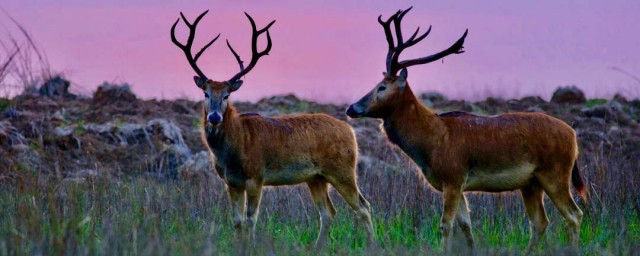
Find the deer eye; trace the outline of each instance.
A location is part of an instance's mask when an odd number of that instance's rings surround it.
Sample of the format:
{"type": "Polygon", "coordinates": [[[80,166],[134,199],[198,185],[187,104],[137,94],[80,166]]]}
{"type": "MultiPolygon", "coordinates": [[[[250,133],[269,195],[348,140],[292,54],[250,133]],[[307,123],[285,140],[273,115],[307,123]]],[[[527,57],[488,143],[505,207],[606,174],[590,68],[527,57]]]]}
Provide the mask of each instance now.
{"type": "Polygon", "coordinates": [[[382,86],[378,88],[378,92],[382,92],[382,91],[386,90],[386,87],[384,86],[382,86]]]}
{"type": "Polygon", "coordinates": [[[227,100],[229,96],[230,95],[227,95],[222,98],[225,100],[227,100]]]}
{"type": "Polygon", "coordinates": [[[204,94],[205,98],[209,98],[209,95],[205,92],[204,94]]]}

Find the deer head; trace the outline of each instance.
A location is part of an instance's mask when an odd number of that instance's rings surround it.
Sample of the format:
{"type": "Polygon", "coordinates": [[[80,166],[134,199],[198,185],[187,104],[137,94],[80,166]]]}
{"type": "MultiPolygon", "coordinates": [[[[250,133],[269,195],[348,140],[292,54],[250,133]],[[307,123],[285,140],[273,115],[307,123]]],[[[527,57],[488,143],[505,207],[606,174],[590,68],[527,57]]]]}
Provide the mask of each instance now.
{"type": "Polygon", "coordinates": [[[254,68],[260,58],[268,54],[272,47],[272,41],[268,30],[275,22],[275,20],[271,21],[266,27],[258,30],[252,17],[245,12],[246,17],[249,19],[252,27],[252,56],[249,65],[245,68],[244,64],[240,57],[235,51],[227,39],[227,45],[230,50],[236,59],[240,67],[240,71],[227,81],[214,81],[208,78],[197,65],[197,62],[202,53],[218,39],[220,34],[203,47],[200,51],[193,55],[191,49],[195,35],[196,29],[199,22],[208,12],[208,10],[198,16],[193,23],[190,23],[181,12],[181,18],[189,29],[189,34],[186,45],[181,44],[176,38],[175,33],[175,29],[180,19],[175,22],[171,29],[171,38],[174,44],[180,48],[184,53],[190,65],[198,75],[193,77],[195,84],[204,92],[204,104],[205,116],[209,124],[218,126],[223,121],[224,113],[227,109],[229,95],[240,88],[243,82],[240,78],[245,75],[254,68]],[[257,47],[257,41],[259,36],[266,32],[267,39],[267,45],[264,51],[258,52],[257,47]]]}
{"type": "Polygon", "coordinates": [[[463,53],[463,46],[468,30],[452,45],[447,49],[432,55],[420,58],[401,61],[399,63],[399,57],[403,50],[418,43],[428,36],[431,31],[431,26],[422,34],[418,36],[420,28],[418,27],[414,33],[404,42],[401,27],[402,18],[413,8],[411,7],[405,10],[400,10],[393,15],[388,20],[383,21],[381,16],[378,17],[378,22],[383,26],[388,46],[388,51],[386,59],[386,72],[383,72],[384,79],[379,83],[367,94],[357,102],[349,106],[347,111],[347,115],[353,118],[360,117],[384,118],[392,113],[402,101],[402,93],[408,86],[407,79],[408,73],[406,67],[433,62],[451,54],[458,54],[463,53]],[[393,23],[396,37],[395,44],[391,29],[391,23],[393,23]],[[396,74],[400,71],[399,75],[396,74]]]}

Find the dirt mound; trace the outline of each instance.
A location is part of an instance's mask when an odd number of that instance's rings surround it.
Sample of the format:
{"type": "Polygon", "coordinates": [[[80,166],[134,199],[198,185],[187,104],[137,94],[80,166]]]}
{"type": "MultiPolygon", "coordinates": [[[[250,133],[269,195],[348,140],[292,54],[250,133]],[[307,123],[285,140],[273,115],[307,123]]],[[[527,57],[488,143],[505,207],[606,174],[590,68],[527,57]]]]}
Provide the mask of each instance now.
{"type": "MultiPolygon", "coordinates": [[[[23,95],[13,99],[2,99],[5,113],[10,110],[12,115],[3,114],[0,118],[0,163],[4,167],[0,172],[31,171],[50,173],[77,180],[79,173],[140,174],[171,178],[190,177],[210,177],[212,172],[210,155],[201,140],[201,103],[187,100],[138,100],[127,84],[115,85],[105,83],[96,92],[93,98],[72,98],[23,95]]],[[[476,102],[449,99],[438,93],[423,94],[420,98],[437,112],[460,110],[489,115],[517,111],[536,111],[545,112],[562,119],[573,127],[578,135],[582,154],[610,149],[627,152],[628,157],[640,157],[640,131],[638,124],[640,116],[640,100],[626,100],[618,95],[614,100],[590,101],[586,104],[565,104],[565,102],[582,102],[581,93],[572,88],[556,91],[555,101],[547,102],[539,97],[506,100],[498,98],[491,98],[476,102]]],[[[347,119],[344,113],[346,105],[321,104],[300,99],[292,95],[268,97],[256,103],[234,102],[240,112],[255,112],[266,116],[293,113],[325,113],[350,122],[356,132],[361,154],[361,166],[381,166],[391,157],[399,159],[398,151],[389,146],[379,128],[380,121],[371,119],[347,119]]],[[[393,170],[400,167],[389,165],[384,169],[393,170]]]]}
{"type": "Polygon", "coordinates": [[[137,99],[136,95],[132,92],[129,84],[113,84],[105,82],[99,86],[93,96],[93,101],[94,105],[103,105],[112,104],[116,102],[120,102],[131,103],[135,102],[137,99]]]}
{"type": "Polygon", "coordinates": [[[39,95],[44,96],[53,96],[72,97],[76,96],[69,92],[70,82],[60,76],[56,76],[46,81],[39,89],[39,95]]]}
{"type": "Polygon", "coordinates": [[[566,87],[560,87],[553,93],[551,101],[555,103],[562,104],[582,104],[586,102],[585,96],[583,92],[575,86],[568,86],[566,87]]]}

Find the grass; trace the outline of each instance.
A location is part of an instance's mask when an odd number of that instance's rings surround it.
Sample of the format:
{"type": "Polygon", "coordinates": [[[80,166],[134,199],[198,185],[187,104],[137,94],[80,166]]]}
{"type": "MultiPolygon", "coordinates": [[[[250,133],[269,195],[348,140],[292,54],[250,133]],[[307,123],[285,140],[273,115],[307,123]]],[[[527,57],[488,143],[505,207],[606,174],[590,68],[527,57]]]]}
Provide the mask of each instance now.
{"type": "MultiPolygon", "coordinates": [[[[378,248],[370,248],[365,245],[365,232],[341,197],[332,191],[331,196],[339,212],[330,233],[329,244],[323,254],[310,249],[318,232],[318,216],[305,185],[267,189],[264,195],[254,244],[245,244],[237,240],[231,225],[231,212],[223,184],[216,174],[169,178],[145,174],[149,169],[100,169],[101,163],[95,162],[99,175],[85,178],[69,178],[75,169],[65,169],[63,165],[40,169],[27,162],[12,169],[0,165],[0,255],[66,254],[77,255],[189,255],[194,254],[217,255],[301,255],[318,254],[377,255],[441,254],[439,224],[442,208],[441,195],[430,188],[412,162],[388,144],[383,137],[370,135],[367,130],[362,129],[357,133],[362,161],[358,167],[359,185],[363,194],[371,204],[378,248]]],[[[592,142],[593,138],[579,136],[581,153],[578,163],[589,190],[589,201],[578,203],[585,214],[581,228],[580,253],[586,255],[633,255],[640,251],[640,152],[627,140],[592,142]]],[[[468,193],[473,230],[479,255],[522,254],[529,240],[528,223],[519,194],[515,192],[495,193],[468,193]]],[[[567,240],[563,219],[547,197],[545,203],[551,223],[541,244],[534,253],[541,255],[557,255],[566,253],[567,240]]],[[[55,145],[31,140],[28,147],[45,162],[64,162],[62,155],[74,152],[57,149],[55,145]]],[[[84,132],[85,121],[75,121],[77,135],[84,132]]],[[[112,119],[118,125],[124,125],[126,120],[118,116],[112,119]]],[[[359,120],[360,126],[379,124],[369,120],[359,120]]],[[[186,126],[193,126],[197,122],[186,120],[186,126]]]]}
{"type": "Polygon", "coordinates": [[[4,111],[5,110],[9,107],[11,103],[9,99],[4,98],[0,98],[0,112],[4,111]]]}
{"type": "Polygon", "coordinates": [[[593,98],[595,99],[590,99],[585,102],[585,106],[588,107],[592,107],[606,104],[608,101],[607,99],[597,98],[593,98]]]}
{"type": "MultiPolygon", "coordinates": [[[[185,180],[169,180],[138,176],[129,176],[118,178],[92,177],[82,182],[39,175],[37,173],[22,175],[18,181],[5,183],[0,191],[0,255],[60,254],[87,255],[210,254],[221,255],[252,254],[259,255],[275,253],[288,255],[313,254],[308,248],[314,241],[317,234],[318,218],[305,187],[267,189],[257,229],[259,238],[253,247],[242,245],[235,237],[231,224],[231,216],[223,186],[217,178],[185,180]]],[[[338,195],[331,192],[339,212],[331,231],[326,254],[391,254],[440,253],[438,227],[440,211],[437,194],[422,195],[426,201],[413,203],[421,204],[430,211],[417,211],[411,204],[403,205],[396,201],[380,205],[380,193],[368,193],[372,203],[375,231],[380,247],[372,250],[365,246],[365,231],[338,195]]],[[[517,194],[505,193],[497,195],[481,194],[469,194],[475,238],[479,251],[489,254],[510,254],[523,252],[528,240],[528,225],[517,194]]],[[[631,205],[619,205],[619,209],[597,209],[582,205],[586,212],[581,235],[581,252],[588,255],[634,253],[633,248],[638,248],[640,237],[640,215],[631,205]]],[[[538,253],[562,253],[566,244],[564,224],[556,210],[547,202],[551,223],[546,235],[546,243],[540,246],[538,253]]],[[[392,174],[395,178],[390,181],[413,194],[406,186],[416,184],[408,181],[417,180],[415,176],[392,174]]],[[[378,182],[372,175],[361,175],[361,183],[378,182]]]]}

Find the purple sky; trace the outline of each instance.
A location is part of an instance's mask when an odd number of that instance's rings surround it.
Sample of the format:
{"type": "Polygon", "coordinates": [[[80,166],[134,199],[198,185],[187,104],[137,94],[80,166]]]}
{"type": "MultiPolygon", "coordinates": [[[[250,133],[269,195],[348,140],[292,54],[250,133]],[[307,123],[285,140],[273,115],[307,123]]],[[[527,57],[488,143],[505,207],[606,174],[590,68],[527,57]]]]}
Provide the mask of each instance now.
{"type": "MultiPolygon", "coordinates": [[[[640,83],[610,67],[619,67],[640,77],[640,1],[454,1],[418,1],[341,1],[245,1],[238,3],[222,1],[172,1],[165,3],[149,0],[128,1],[120,0],[97,1],[3,0],[2,7],[30,31],[45,50],[54,69],[62,72],[85,91],[90,92],[103,81],[123,81],[132,84],[135,92],[143,98],[157,97],[201,99],[201,93],[192,81],[193,73],[181,52],[170,42],[169,29],[182,10],[191,20],[204,9],[211,9],[199,26],[195,49],[218,33],[222,33],[221,39],[202,56],[199,67],[213,80],[227,80],[239,70],[223,39],[229,39],[246,62],[250,56],[250,26],[242,12],[247,10],[261,27],[272,19],[278,20],[271,30],[274,45],[270,55],[262,58],[254,70],[245,77],[243,87],[231,97],[237,100],[255,100],[265,96],[292,92],[302,97],[328,102],[345,102],[357,99],[368,91],[381,79],[387,47],[382,28],[376,21],[378,15],[389,16],[400,8],[415,7],[404,19],[405,34],[411,33],[417,26],[424,28],[433,25],[432,33],[421,43],[405,51],[401,59],[419,57],[445,49],[468,28],[469,32],[465,45],[466,53],[447,57],[444,61],[409,68],[409,82],[415,91],[440,91],[453,98],[477,99],[488,96],[514,97],[540,95],[548,99],[552,91],[559,85],[575,84],[584,89],[588,97],[610,97],[618,91],[632,98],[640,96],[640,83]]],[[[0,29],[6,31],[11,25],[6,17],[1,17],[0,29]]],[[[183,25],[178,30],[179,38],[185,39],[187,31],[183,25]]]]}

